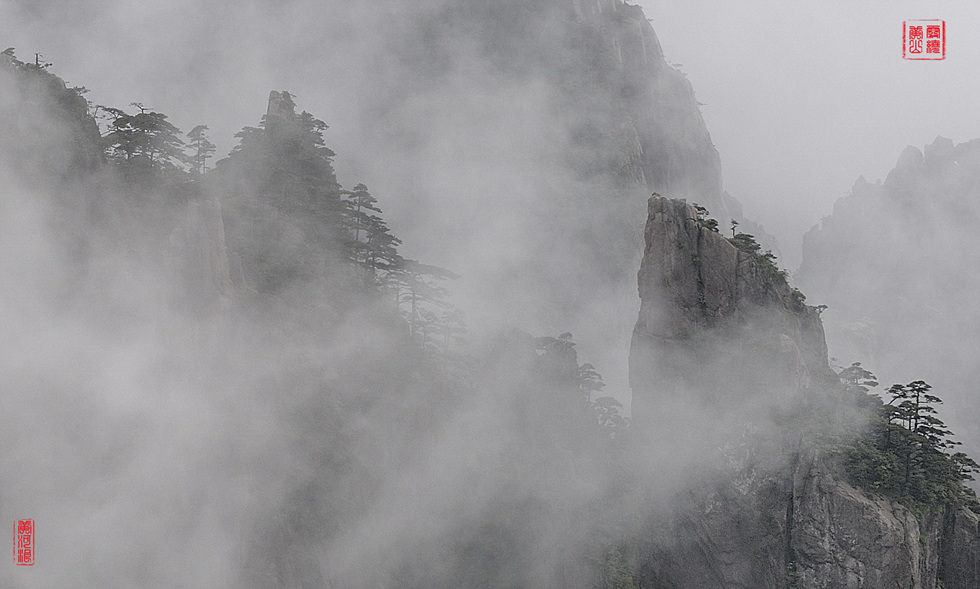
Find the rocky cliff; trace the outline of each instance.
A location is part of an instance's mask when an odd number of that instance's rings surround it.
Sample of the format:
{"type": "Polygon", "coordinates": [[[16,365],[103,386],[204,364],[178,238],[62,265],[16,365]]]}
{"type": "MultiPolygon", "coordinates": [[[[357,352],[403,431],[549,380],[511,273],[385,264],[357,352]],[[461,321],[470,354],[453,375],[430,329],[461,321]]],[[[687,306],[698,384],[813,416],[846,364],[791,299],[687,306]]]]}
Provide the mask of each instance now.
{"type": "MultiPolygon", "coordinates": [[[[668,425],[673,421],[684,421],[692,439],[708,437],[721,455],[720,466],[691,485],[660,541],[655,533],[640,541],[635,565],[642,586],[688,589],[747,588],[935,589],[976,587],[980,582],[977,570],[978,517],[970,511],[952,505],[944,511],[917,516],[898,503],[870,496],[848,483],[835,459],[819,447],[820,428],[832,427],[807,412],[786,411],[789,406],[832,406],[840,384],[827,364],[827,351],[818,310],[809,306],[766,257],[720,235],[694,206],[654,195],[649,202],[645,252],[639,276],[641,306],[630,357],[634,426],[645,433],[645,443],[657,444],[658,436],[679,434],[668,425]],[[713,432],[718,412],[737,415],[728,432],[713,432]],[[681,399],[702,409],[692,415],[664,414],[681,408],[681,399]]],[[[846,406],[837,406],[830,414],[857,411],[846,406]]]]}
{"type": "Polygon", "coordinates": [[[806,305],[801,294],[790,287],[782,273],[763,255],[742,250],[698,218],[698,212],[688,203],[654,195],[650,200],[645,233],[646,245],[639,273],[640,313],[634,332],[630,355],[630,381],[633,392],[633,410],[636,422],[642,425],[658,399],[694,394],[712,402],[758,394],[773,396],[803,392],[818,384],[837,380],[827,365],[827,350],[817,309],[806,305]]]}
{"type": "Polygon", "coordinates": [[[965,509],[951,507],[942,512],[916,517],[900,504],[869,496],[841,479],[834,464],[814,450],[793,458],[781,468],[760,468],[759,464],[746,465],[725,482],[701,487],[685,495],[680,513],[669,526],[665,539],[648,543],[636,563],[641,586],[683,589],[887,589],[973,589],[979,584],[978,516],[965,509]]]}
{"type": "Polygon", "coordinates": [[[726,214],[731,203],[723,203],[720,159],[704,123],[692,86],[682,72],[667,64],[657,35],[640,7],[613,0],[592,2],[573,0],[572,4],[577,18],[586,28],[595,27],[607,53],[608,68],[602,75],[613,77],[622,99],[609,101],[617,122],[605,131],[619,143],[613,150],[622,155],[616,164],[624,177],[650,190],[662,190],[682,197],[698,199],[726,214]]]}
{"type": "Polygon", "coordinates": [[[644,188],[702,204],[723,220],[736,219],[765,243],[772,244],[772,238],[758,225],[743,217],[741,204],[724,190],[720,158],[704,122],[693,86],[684,73],[667,62],[655,30],[641,7],[616,0],[571,0],[576,17],[585,30],[593,29],[606,56],[602,76],[613,82],[605,91],[616,94],[608,100],[604,131],[617,142],[610,151],[621,154],[615,163],[622,178],[644,188]]]}
{"type": "Polygon", "coordinates": [[[743,220],[741,206],[723,190],[720,158],[706,127],[692,86],[684,73],[667,63],[657,35],[641,7],[616,0],[571,0],[575,18],[570,28],[572,35],[583,39],[590,35],[594,40],[583,45],[594,53],[579,60],[580,66],[590,63],[602,63],[601,71],[583,71],[583,77],[592,78],[586,87],[607,94],[601,110],[579,114],[572,133],[581,141],[595,140],[596,152],[612,160],[610,164],[624,182],[651,191],[660,191],[704,204],[725,219],[743,220]]]}

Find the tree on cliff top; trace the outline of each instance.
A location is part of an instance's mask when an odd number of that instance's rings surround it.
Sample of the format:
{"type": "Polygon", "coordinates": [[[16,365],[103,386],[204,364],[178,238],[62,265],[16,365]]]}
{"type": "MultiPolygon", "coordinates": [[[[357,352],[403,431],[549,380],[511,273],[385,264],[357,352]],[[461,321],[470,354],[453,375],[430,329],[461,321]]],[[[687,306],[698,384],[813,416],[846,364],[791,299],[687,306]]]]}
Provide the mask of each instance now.
{"type": "Polygon", "coordinates": [[[205,125],[198,125],[191,130],[187,135],[190,140],[189,145],[192,153],[189,159],[192,165],[192,170],[200,174],[204,174],[207,170],[207,162],[216,150],[216,146],[208,139],[207,134],[208,127],[205,125]]]}
{"type": "Polygon", "coordinates": [[[99,107],[110,119],[107,130],[103,136],[103,145],[108,160],[117,164],[132,180],[143,180],[172,178],[183,173],[189,161],[183,151],[184,143],[180,136],[180,130],[169,122],[166,115],[148,109],[139,103],[132,103],[141,111],[136,114],[130,114],[121,109],[103,106],[99,107]]]}
{"type": "Polygon", "coordinates": [[[351,261],[369,270],[373,279],[380,285],[388,284],[390,275],[405,263],[397,251],[402,241],[392,234],[381,216],[382,212],[375,199],[364,184],[358,184],[351,190],[341,190],[345,212],[344,217],[348,240],[347,247],[351,261]]]}
{"type": "Polygon", "coordinates": [[[891,398],[886,402],[868,390],[878,385],[872,374],[856,363],[839,374],[848,391],[856,396],[859,406],[870,407],[873,414],[868,433],[849,447],[845,453],[845,465],[851,481],[865,490],[893,498],[916,511],[930,510],[951,504],[980,508],[974,492],[963,483],[973,479],[972,473],[980,472],[980,465],[961,451],[950,455],[947,450],[960,444],[951,439],[953,434],[937,415],[936,406],[943,402],[939,397],[930,393],[931,386],[921,380],[891,386],[887,391],[891,398]]]}

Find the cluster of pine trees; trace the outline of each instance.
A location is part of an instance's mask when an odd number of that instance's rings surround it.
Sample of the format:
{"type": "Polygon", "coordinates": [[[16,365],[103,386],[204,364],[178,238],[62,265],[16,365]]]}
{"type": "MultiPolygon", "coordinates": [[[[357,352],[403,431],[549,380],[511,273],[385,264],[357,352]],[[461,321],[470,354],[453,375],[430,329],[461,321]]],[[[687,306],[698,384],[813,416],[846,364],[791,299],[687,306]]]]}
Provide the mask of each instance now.
{"type": "Polygon", "coordinates": [[[846,390],[870,413],[868,432],[844,450],[844,464],[852,482],[871,493],[890,497],[919,512],[951,505],[965,505],[980,513],[980,505],[974,492],[965,482],[974,480],[973,474],[980,471],[980,465],[965,453],[951,451],[961,443],[951,438],[953,434],[938,416],[938,405],[942,404],[941,398],[931,393],[931,385],[919,380],[904,384],[894,384],[887,389],[887,400],[869,390],[879,385],[874,375],[856,362],[839,373],[846,390]]]}

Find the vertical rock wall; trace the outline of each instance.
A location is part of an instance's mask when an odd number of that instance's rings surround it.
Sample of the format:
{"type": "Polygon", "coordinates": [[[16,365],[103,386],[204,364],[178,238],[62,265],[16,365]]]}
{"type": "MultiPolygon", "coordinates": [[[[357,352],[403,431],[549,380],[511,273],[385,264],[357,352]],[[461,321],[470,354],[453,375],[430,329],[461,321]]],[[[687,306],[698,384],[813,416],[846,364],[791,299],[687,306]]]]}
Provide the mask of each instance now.
{"type": "Polygon", "coordinates": [[[759,394],[775,396],[804,392],[819,383],[836,383],[836,377],[829,368],[823,332],[817,311],[803,303],[801,295],[790,288],[782,274],[755,255],[741,251],[720,234],[701,225],[693,207],[684,202],[654,195],[650,200],[645,235],[646,246],[638,277],[641,307],[632,342],[630,360],[630,382],[633,393],[634,422],[639,427],[651,419],[657,399],[692,395],[711,402],[759,394]]]}
{"type": "MultiPolygon", "coordinates": [[[[945,512],[915,516],[898,503],[869,496],[843,480],[837,466],[796,432],[762,417],[757,423],[775,430],[757,435],[734,455],[724,450],[722,475],[695,485],[686,493],[665,540],[649,548],[638,567],[643,586],[667,586],[682,589],[961,589],[980,587],[980,519],[969,510],[950,506],[945,512]]],[[[653,195],[645,232],[646,247],[639,275],[641,307],[632,342],[630,361],[634,427],[653,443],[677,421],[686,422],[685,430],[700,430],[689,441],[711,436],[712,416],[729,413],[755,420],[744,408],[762,415],[785,399],[800,405],[803,393],[810,397],[830,395],[839,382],[828,366],[822,325],[817,310],[806,305],[780,274],[754,255],[739,250],[722,235],[704,226],[692,205],[653,195]],[[679,399],[703,408],[685,416],[670,413],[681,406],[679,399]]],[[[736,418],[733,430],[752,431],[752,425],[736,418]]],[[[729,448],[735,435],[711,437],[729,448]]]]}

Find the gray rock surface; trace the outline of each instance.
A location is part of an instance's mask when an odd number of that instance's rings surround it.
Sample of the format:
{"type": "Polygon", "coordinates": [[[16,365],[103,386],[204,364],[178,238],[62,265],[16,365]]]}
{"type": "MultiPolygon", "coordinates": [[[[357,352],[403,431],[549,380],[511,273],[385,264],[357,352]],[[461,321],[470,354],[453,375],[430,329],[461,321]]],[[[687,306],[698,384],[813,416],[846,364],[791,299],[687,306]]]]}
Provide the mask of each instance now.
{"type": "Polygon", "coordinates": [[[706,400],[716,402],[720,394],[753,389],[755,394],[779,395],[805,391],[818,383],[837,382],[828,366],[826,345],[817,310],[804,304],[775,267],[760,260],[758,256],[739,250],[722,235],[703,226],[697,221],[695,208],[685,202],[654,195],[649,201],[649,212],[645,232],[646,246],[638,277],[641,308],[632,341],[630,367],[634,421],[642,427],[657,400],[689,394],[706,395],[706,400]]]}
{"type": "MultiPolygon", "coordinates": [[[[943,512],[917,516],[898,503],[870,496],[846,482],[835,462],[793,431],[770,431],[744,423],[748,441],[739,448],[729,442],[714,475],[701,477],[683,496],[667,531],[644,538],[635,577],[643,587],[694,589],[960,589],[980,587],[980,519],[970,511],[952,505],[943,512]]],[[[739,250],[722,235],[705,227],[690,204],[654,195],[649,202],[645,252],[639,276],[641,306],[630,357],[630,378],[634,393],[633,424],[638,430],[655,423],[664,430],[663,407],[681,398],[694,396],[703,406],[729,413],[750,400],[757,413],[788,399],[797,404],[806,396],[830,395],[838,383],[828,364],[821,320],[816,309],[805,305],[784,278],[754,255],[739,250]]]]}
{"type": "Polygon", "coordinates": [[[939,575],[944,584],[944,589],[963,589],[980,587],[980,518],[975,514],[965,509],[955,509],[946,513],[942,530],[939,575]]]}
{"type": "Polygon", "coordinates": [[[949,508],[946,513],[926,515],[921,520],[897,503],[869,496],[840,479],[832,463],[813,451],[777,468],[748,467],[715,484],[696,489],[686,496],[683,509],[671,525],[668,541],[652,544],[636,575],[642,586],[684,589],[964,589],[980,586],[977,516],[963,508],[949,508]]]}

